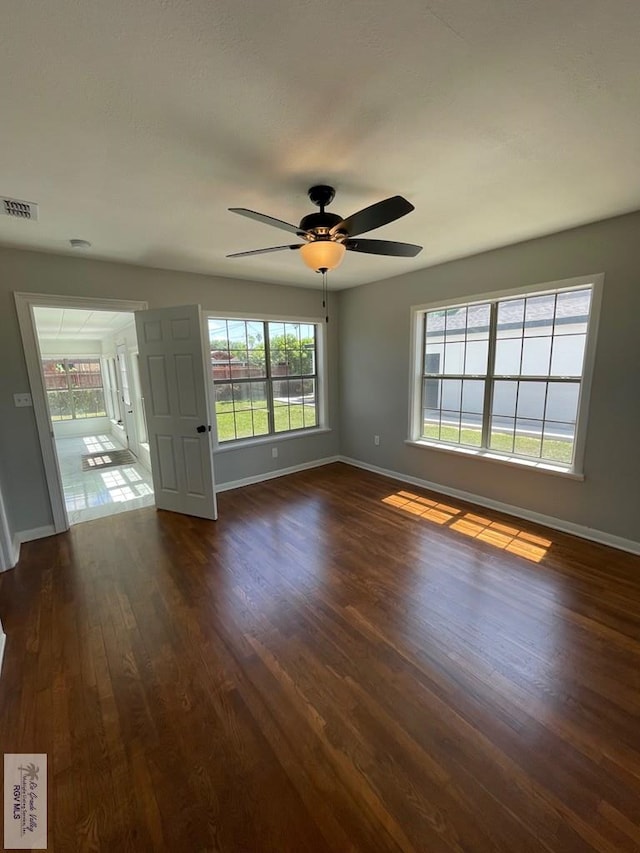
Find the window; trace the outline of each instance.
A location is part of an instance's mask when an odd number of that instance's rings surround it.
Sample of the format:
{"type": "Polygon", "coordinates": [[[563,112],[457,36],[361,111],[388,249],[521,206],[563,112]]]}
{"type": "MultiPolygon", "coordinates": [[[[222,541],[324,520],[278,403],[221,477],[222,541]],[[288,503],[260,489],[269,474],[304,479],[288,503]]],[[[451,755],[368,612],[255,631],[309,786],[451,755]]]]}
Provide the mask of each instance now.
{"type": "Polygon", "coordinates": [[[285,433],[317,427],[319,422],[318,408],[317,325],[306,322],[274,322],[210,318],[209,323],[211,366],[214,384],[218,441],[222,443],[239,439],[285,433]]]}
{"type": "Polygon", "coordinates": [[[574,468],[586,350],[593,293],[593,284],[548,292],[535,292],[469,304],[453,305],[419,311],[420,336],[420,387],[414,401],[414,439],[494,454],[538,461],[568,470],[574,468]]]}
{"type": "Polygon", "coordinates": [[[115,357],[107,357],[105,361],[106,368],[104,372],[105,387],[104,388],[107,401],[107,408],[109,417],[113,420],[120,422],[122,416],[121,413],[120,400],[118,391],[116,371],[116,361],[115,357]]]}
{"type": "Polygon", "coordinates": [[[102,374],[99,358],[86,358],[68,359],[44,359],[42,363],[50,414],[53,421],[58,421],[106,416],[102,374]]]}

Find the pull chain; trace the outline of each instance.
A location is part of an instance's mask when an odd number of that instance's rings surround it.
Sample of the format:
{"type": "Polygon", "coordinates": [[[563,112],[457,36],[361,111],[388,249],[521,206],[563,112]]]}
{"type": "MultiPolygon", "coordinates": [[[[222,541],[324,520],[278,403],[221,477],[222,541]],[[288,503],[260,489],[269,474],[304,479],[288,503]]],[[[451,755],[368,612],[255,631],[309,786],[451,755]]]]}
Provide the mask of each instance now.
{"type": "Polygon", "coordinates": [[[329,302],[327,280],[327,272],[326,268],[321,270],[322,276],[322,286],[323,300],[322,304],[325,311],[325,322],[328,323],[329,321],[329,302]]]}

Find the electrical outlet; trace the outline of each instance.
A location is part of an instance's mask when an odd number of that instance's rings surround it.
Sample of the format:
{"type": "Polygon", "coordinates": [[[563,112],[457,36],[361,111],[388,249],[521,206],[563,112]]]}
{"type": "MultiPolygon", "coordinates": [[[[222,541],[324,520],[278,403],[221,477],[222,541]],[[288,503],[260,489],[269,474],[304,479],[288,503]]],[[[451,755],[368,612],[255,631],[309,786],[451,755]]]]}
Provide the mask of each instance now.
{"type": "Polygon", "coordinates": [[[15,407],[30,407],[33,405],[32,400],[30,393],[17,393],[13,395],[14,399],[14,403],[15,407]]]}
{"type": "Polygon", "coordinates": [[[380,436],[378,435],[374,435],[374,444],[375,446],[379,446],[380,444],[380,436]]]}
{"type": "Polygon", "coordinates": [[[278,458],[278,448],[276,447],[272,447],[272,458],[278,458]]]}

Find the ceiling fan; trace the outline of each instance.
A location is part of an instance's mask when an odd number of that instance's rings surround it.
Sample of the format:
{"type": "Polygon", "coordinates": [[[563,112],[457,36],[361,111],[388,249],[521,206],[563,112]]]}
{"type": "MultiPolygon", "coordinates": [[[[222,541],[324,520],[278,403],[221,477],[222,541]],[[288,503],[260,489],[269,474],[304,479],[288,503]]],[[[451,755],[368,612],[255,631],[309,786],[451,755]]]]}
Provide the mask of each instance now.
{"type": "Polygon", "coordinates": [[[230,258],[249,256],[285,250],[299,250],[305,264],[313,270],[324,273],[337,267],[341,262],[346,251],[397,257],[414,257],[422,250],[421,246],[393,241],[361,239],[359,235],[389,224],[414,210],[414,206],[404,198],[398,195],[383,200],[361,210],[344,219],[338,214],[325,212],[325,208],[331,203],[335,195],[335,188],[325,185],[319,185],[309,188],[308,195],[312,203],[320,208],[320,212],[305,215],[298,226],[283,221],[245,208],[229,208],[230,211],[295,234],[305,242],[235,253],[226,256],[230,258]]]}

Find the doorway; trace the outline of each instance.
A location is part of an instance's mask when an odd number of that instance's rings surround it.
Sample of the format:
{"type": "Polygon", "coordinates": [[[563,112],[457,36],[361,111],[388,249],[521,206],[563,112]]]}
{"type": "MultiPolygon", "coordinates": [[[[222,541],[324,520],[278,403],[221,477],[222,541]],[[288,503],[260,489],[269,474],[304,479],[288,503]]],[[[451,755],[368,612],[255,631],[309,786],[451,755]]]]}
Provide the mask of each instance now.
{"type": "Polygon", "coordinates": [[[41,301],[29,293],[21,300],[16,298],[31,381],[33,402],[40,436],[56,531],[68,529],[69,525],[155,503],[148,447],[136,424],[144,421],[138,383],[131,381],[138,349],[133,310],[146,308],[145,303],[137,303],[43,296],[41,301]]]}
{"type": "Polygon", "coordinates": [[[143,405],[130,381],[131,363],[138,351],[134,315],[130,312],[35,306],[33,311],[46,399],[68,520],[73,524],[153,504],[154,494],[148,456],[143,454],[137,430],[135,412],[143,405]],[[117,361],[118,371],[110,369],[108,361],[117,361]],[[116,376],[116,388],[112,387],[114,372],[116,376]]]}

